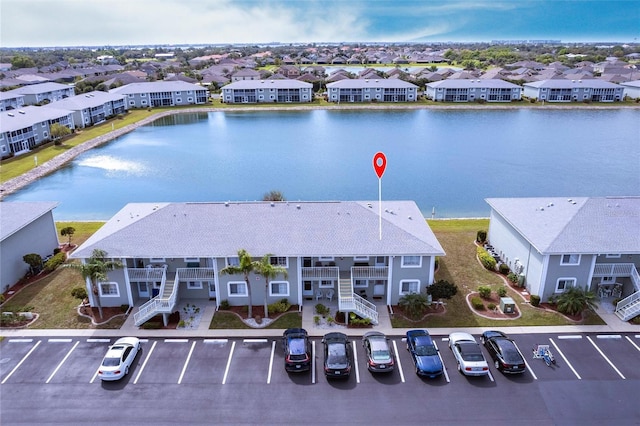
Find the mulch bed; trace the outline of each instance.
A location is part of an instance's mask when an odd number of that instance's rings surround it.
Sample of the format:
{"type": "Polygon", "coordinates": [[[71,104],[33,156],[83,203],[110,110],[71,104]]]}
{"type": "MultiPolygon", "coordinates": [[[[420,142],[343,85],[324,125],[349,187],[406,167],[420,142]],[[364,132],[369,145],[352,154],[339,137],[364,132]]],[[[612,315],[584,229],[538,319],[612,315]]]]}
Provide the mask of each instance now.
{"type": "MultiPolygon", "coordinates": [[[[489,298],[480,298],[483,302],[485,308],[484,310],[480,310],[472,308],[474,312],[478,313],[478,314],[488,318],[501,319],[514,319],[518,317],[517,306],[515,308],[515,312],[511,314],[506,314],[502,312],[499,308],[500,304],[500,296],[496,293],[492,292],[489,298]],[[487,305],[493,303],[499,309],[489,309],[487,305]]],[[[469,301],[474,297],[480,297],[479,293],[475,292],[468,295],[467,297],[469,301]]]]}
{"type": "MultiPolygon", "coordinates": [[[[227,309],[219,309],[222,311],[232,312],[238,315],[243,320],[249,319],[248,314],[248,307],[245,305],[241,306],[231,306],[227,309]]],[[[253,317],[260,316],[260,318],[264,318],[264,305],[253,305],[252,308],[252,313],[253,317]]],[[[298,312],[298,305],[292,305],[287,312],[298,312]]],[[[275,319],[281,315],[281,314],[274,315],[273,313],[270,313],[270,319],[275,319]]]]}
{"type": "Polygon", "coordinates": [[[80,311],[82,314],[91,316],[95,323],[103,323],[108,321],[117,316],[126,313],[119,307],[102,307],[103,316],[101,318],[97,307],[91,307],[85,306],[80,309],[80,311]]]}
{"type": "Polygon", "coordinates": [[[420,318],[415,318],[408,315],[403,309],[400,305],[393,305],[392,308],[394,317],[401,317],[411,322],[421,322],[427,317],[431,315],[442,315],[446,313],[446,307],[440,307],[436,308],[434,304],[425,309],[424,315],[420,318]]]}

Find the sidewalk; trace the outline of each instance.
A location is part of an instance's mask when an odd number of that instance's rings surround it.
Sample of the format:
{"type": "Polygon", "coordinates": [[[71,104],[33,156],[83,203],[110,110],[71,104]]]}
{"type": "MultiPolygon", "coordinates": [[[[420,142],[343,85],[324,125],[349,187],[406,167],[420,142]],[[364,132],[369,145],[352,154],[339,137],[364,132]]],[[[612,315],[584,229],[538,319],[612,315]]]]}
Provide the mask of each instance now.
{"type": "MultiPolygon", "coordinates": [[[[134,316],[132,311],[121,328],[113,330],[102,329],[0,329],[0,336],[10,338],[46,336],[51,337],[65,336],[94,337],[111,337],[134,336],[142,338],[272,338],[281,337],[284,330],[263,328],[257,329],[212,330],[208,328],[216,310],[213,304],[207,303],[202,310],[197,327],[172,330],[147,330],[139,328],[134,325],[134,316]]],[[[635,325],[622,321],[614,314],[601,307],[595,310],[607,325],[528,326],[508,326],[506,322],[504,326],[496,327],[465,327],[464,331],[477,335],[488,329],[497,328],[508,334],[525,334],[592,333],[640,333],[640,325],[635,325]]],[[[371,328],[356,328],[352,329],[337,325],[315,325],[313,319],[315,302],[308,301],[303,305],[302,316],[302,325],[312,337],[320,337],[331,331],[339,331],[351,336],[359,337],[368,331],[375,330],[390,336],[403,336],[408,329],[392,327],[388,311],[385,305],[378,305],[379,324],[371,328]]],[[[460,328],[428,328],[430,334],[438,336],[447,335],[455,331],[460,331],[460,328]]],[[[333,312],[337,311],[337,302],[327,304],[333,312]]],[[[188,300],[182,300],[180,306],[180,310],[184,304],[193,302],[188,300]]]]}

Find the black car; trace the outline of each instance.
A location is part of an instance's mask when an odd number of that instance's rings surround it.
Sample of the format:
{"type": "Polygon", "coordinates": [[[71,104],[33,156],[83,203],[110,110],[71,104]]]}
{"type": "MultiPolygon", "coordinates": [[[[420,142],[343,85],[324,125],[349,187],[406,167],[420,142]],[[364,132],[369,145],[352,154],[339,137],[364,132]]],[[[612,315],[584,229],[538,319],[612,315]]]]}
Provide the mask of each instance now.
{"type": "Polygon", "coordinates": [[[284,331],[283,336],[284,360],[284,364],[286,372],[298,372],[309,371],[311,367],[311,355],[310,344],[307,331],[301,328],[291,328],[284,331]]]}
{"type": "Polygon", "coordinates": [[[524,358],[514,342],[506,335],[499,331],[491,330],[483,333],[480,340],[487,350],[490,356],[494,361],[494,367],[503,373],[524,373],[526,366],[524,358]]]}
{"type": "Polygon", "coordinates": [[[351,353],[347,336],[343,333],[335,332],[326,334],[321,341],[324,345],[324,369],[325,375],[329,378],[348,378],[351,371],[351,353]]]}
{"type": "Polygon", "coordinates": [[[375,331],[364,333],[363,340],[363,345],[367,359],[367,366],[369,371],[374,372],[393,372],[395,365],[395,358],[389,344],[388,338],[382,333],[375,331]]]}

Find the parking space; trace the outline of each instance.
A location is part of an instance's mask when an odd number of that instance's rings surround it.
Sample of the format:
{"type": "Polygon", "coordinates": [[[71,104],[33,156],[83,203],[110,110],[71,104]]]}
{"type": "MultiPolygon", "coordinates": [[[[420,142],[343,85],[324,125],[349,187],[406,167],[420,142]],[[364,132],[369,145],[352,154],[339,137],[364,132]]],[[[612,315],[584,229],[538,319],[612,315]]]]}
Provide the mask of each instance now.
{"type": "Polygon", "coordinates": [[[176,384],[180,378],[192,343],[187,339],[163,339],[165,340],[142,342],[142,349],[137,356],[130,369],[129,376],[135,378],[133,384],[163,384],[165,383],[176,384]]]}
{"type": "Polygon", "coordinates": [[[35,343],[32,349],[19,362],[13,370],[9,374],[12,376],[6,378],[6,382],[19,383],[44,383],[51,379],[56,370],[65,357],[77,342],[72,339],[55,339],[42,339],[42,341],[35,343]]]}
{"type": "Polygon", "coordinates": [[[0,383],[3,383],[8,380],[13,375],[12,372],[20,365],[25,362],[26,358],[43,342],[41,340],[27,339],[9,339],[3,343],[0,361],[0,383]]]}
{"type": "Polygon", "coordinates": [[[543,381],[552,380],[574,380],[578,378],[571,365],[567,363],[560,352],[558,352],[552,343],[552,339],[557,341],[557,335],[549,335],[540,334],[536,335],[520,335],[512,336],[519,349],[524,357],[531,374],[535,376],[537,380],[543,381]],[[533,350],[539,345],[549,345],[551,351],[555,357],[556,363],[548,367],[545,363],[543,359],[537,359],[533,357],[533,350]]]}
{"type": "Polygon", "coordinates": [[[60,363],[58,368],[54,375],[50,376],[49,383],[63,383],[67,384],[82,383],[88,383],[94,376],[105,354],[106,348],[110,341],[109,339],[92,339],[89,341],[85,340],[75,341],[73,348],[64,361],[60,363]]]}
{"type": "Polygon", "coordinates": [[[639,363],[640,357],[640,339],[632,339],[631,337],[618,334],[598,334],[585,336],[606,361],[610,368],[618,375],[622,378],[629,379],[640,379],[639,363]]]}
{"type": "Polygon", "coordinates": [[[600,352],[594,348],[587,336],[581,335],[562,335],[549,339],[552,343],[555,357],[558,362],[561,358],[574,369],[576,374],[580,379],[587,380],[606,380],[619,379],[620,377],[615,371],[607,362],[600,352]],[[561,354],[559,357],[556,353],[561,354]]]}
{"type": "Polygon", "coordinates": [[[227,339],[205,339],[201,340],[197,340],[190,357],[189,362],[184,371],[181,384],[221,384],[224,377],[225,369],[229,358],[229,354],[232,343],[227,339]]]}
{"type": "Polygon", "coordinates": [[[273,344],[271,339],[245,339],[236,342],[230,361],[226,377],[225,384],[236,384],[240,383],[249,384],[253,383],[262,384],[266,384],[269,375],[270,362],[273,344]]]}

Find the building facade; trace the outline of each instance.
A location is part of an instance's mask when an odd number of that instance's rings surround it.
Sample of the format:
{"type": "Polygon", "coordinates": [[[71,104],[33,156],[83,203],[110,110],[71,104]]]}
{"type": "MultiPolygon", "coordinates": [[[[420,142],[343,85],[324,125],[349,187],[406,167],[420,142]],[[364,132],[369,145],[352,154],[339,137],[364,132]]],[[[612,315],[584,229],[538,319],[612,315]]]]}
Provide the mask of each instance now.
{"type": "Polygon", "coordinates": [[[408,82],[398,79],[344,79],[327,84],[327,96],[329,102],[344,103],[377,102],[413,102],[417,101],[418,95],[418,86],[408,82]]]}
{"type": "Polygon", "coordinates": [[[10,91],[8,93],[24,96],[24,105],[40,105],[49,102],[56,102],[75,95],[75,90],[73,86],[52,82],[46,82],[44,83],[27,85],[10,91]]]}
{"type": "Polygon", "coordinates": [[[338,301],[339,309],[344,312],[354,312],[377,323],[375,300],[388,305],[397,304],[402,295],[421,292],[434,282],[435,258],[445,254],[414,201],[389,201],[383,203],[384,211],[380,222],[377,202],[338,202],[152,203],[128,204],[73,253],[72,257],[85,261],[95,249],[105,250],[110,257],[121,261],[126,267],[109,273],[108,281],[100,285],[102,306],[141,305],[135,313],[135,322],[139,325],[159,313],[168,316],[181,298],[211,300],[217,307],[224,299],[232,305],[262,305],[266,297],[269,304],[285,298],[295,305],[328,297],[338,301]],[[256,261],[269,253],[271,263],[285,268],[287,274],[266,283],[262,277],[251,274],[251,302],[243,275],[221,275],[222,268],[237,264],[239,249],[246,249],[256,261]]]}
{"type": "Polygon", "coordinates": [[[208,100],[208,91],[201,86],[181,81],[158,81],[152,82],[131,83],[111,90],[108,92],[115,95],[125,95],[126,109],[135,108],[181,106],[201,104],[205,104],[208,100]]]}
{"type": "Polygon", "coordinates": [[[222,87],[222,101],[225,103],[305,103],[313,101],[313,84],[296,80],[280,79],[278,80],[244,80],[231,83],[222,87]]]}
{"type": "Polygon", "coordinates": [[[24,106],[24,95],[19,94],[10,92],[0,92],[0,111],[6,111],[20,108],[24,106]]]}
{"type": "Polygon", "coordinates": [[[615,102],[622,101],[624,97],[624,87],[620,85],[597,79],[574,80],[554,79],[525,83],[523,96],[540,101],[555,102],[615,102]]]}
{"type": "Polygon", "coordinates": [[[522,87],[499,79],[450,79],[429,83],[426,86],[425,96],[429,99],[440,102],[472,102],[476,101],[497,102],[509,102],[522,100],[522,87]]]}

